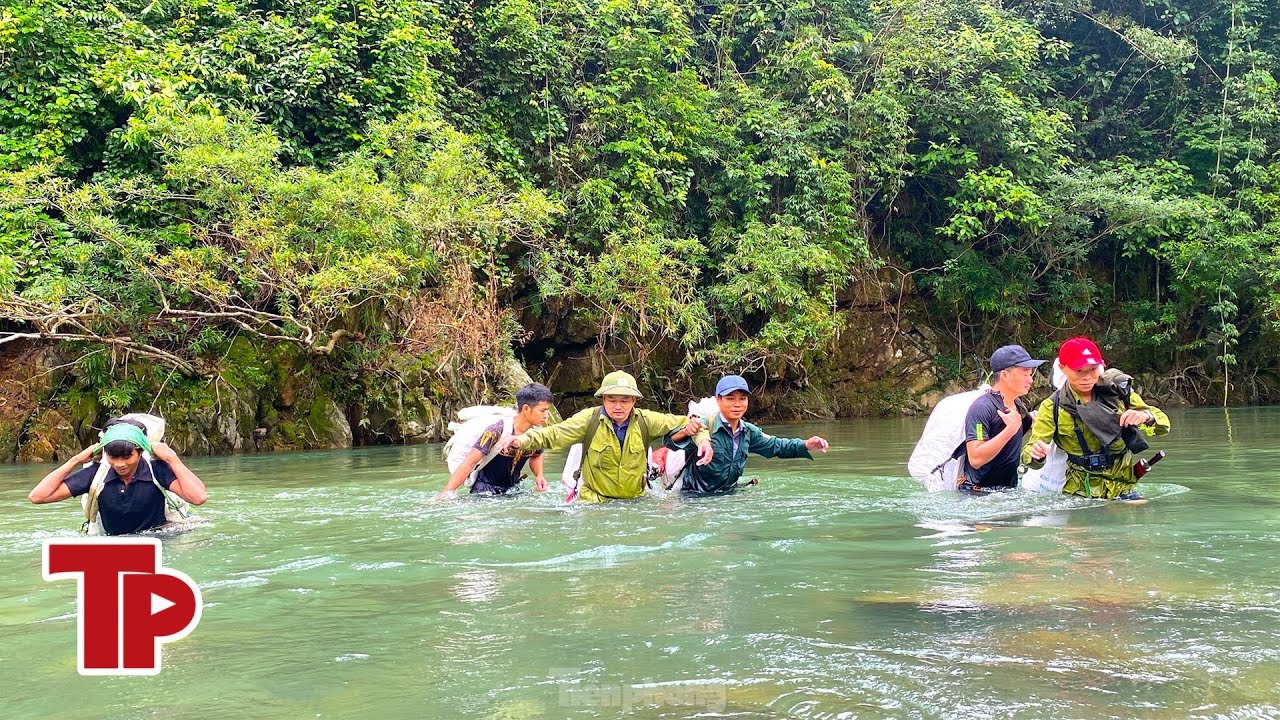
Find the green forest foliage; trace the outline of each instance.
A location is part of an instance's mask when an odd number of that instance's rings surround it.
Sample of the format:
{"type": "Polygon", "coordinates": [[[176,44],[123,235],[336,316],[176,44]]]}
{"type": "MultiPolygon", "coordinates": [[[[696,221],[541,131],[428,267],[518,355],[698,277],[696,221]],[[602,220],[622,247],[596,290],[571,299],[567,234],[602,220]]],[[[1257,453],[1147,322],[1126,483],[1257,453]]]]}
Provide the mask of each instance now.
{"type": "Polygon", "coordinates": [[[0,11],[0,302],[8,333],[109,345],[197,374],[240,333],[321,353],[377,353],[398,343],[423,297],[531,303],[535,312],[566,313],[637,350],[673,340],[691,366],[808,375],[842,328],[842,304],[859,279],[893,270],[917,287],[916,319],[950,333],[957,347],[985,347],[1008,337],[1045,350],[1070,332],[1097,332],[1129,364],[1216,386],[1274,371],[1280,304],[1280,6],[1270,0],[877,0],[763,0],[689,3],[678,0],[180,0],[6,0],[0,11]],[[459,296],[458,277],[475,286],[459,296]]]}

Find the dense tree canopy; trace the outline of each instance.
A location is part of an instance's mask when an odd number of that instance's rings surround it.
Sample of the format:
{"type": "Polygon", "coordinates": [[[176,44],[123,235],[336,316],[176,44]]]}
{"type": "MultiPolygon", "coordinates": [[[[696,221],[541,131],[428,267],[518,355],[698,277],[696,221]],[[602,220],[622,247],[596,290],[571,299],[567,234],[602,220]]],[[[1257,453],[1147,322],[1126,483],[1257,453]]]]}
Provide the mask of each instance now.
{"type": "Polygon", "coordinates": [[[189,374],[201,374],[241,334],[366,366],[420,329],[423,304],[447,298],[496,307],[489,329],[507,346],[520,334],[501,309],[521,302],[537,313],[566,313],[641,353],[666,339],[678,344],[689,364],[807,376],[841,329],[844,297],[860,278],[889,269],[917,288],[913,316],[973,348],[1007,337],[1045,348],[1068,332],[1092,331],[1123,350],[1127,363],[1180,376],[1207,401],[1274,371],[1280,294],[1280,9],[1271,0],[762,0],[689,3],[682,0],[199,0],[6,0],[0,12],[0,301],[7,335],[104,345],[189,374]]]}

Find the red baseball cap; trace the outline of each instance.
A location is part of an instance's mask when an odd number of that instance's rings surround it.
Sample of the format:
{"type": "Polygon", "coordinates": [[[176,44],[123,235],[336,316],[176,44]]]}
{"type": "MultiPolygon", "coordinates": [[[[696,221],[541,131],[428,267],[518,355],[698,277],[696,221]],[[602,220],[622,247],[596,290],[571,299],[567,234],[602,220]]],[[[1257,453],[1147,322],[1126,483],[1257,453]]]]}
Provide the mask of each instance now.
{"type": "Polygon", "coordinates": [[[1058,356],[1059,364],[1064,367],[1074,370],[1078,370],[1091,366],[1099,366],[1104,364],[1101,352],[1096,344],[1086,337],[1075,337],[1064,342],[1060,349],[1058,356]]]}

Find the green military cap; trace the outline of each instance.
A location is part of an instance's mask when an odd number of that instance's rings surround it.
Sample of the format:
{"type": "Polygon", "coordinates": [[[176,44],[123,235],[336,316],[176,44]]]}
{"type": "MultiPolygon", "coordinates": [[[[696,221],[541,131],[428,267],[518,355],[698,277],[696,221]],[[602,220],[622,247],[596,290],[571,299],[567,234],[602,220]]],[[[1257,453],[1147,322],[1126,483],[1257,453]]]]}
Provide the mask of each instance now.
{"type": "Polygon", "coordinates": [[[623,371],[615,371],[605,375],[600,388],[595,394],[596,398],[606,395],[625,395],[643,399],[643,395],[639,392],[637,382],[633,376],[623,371]]]}

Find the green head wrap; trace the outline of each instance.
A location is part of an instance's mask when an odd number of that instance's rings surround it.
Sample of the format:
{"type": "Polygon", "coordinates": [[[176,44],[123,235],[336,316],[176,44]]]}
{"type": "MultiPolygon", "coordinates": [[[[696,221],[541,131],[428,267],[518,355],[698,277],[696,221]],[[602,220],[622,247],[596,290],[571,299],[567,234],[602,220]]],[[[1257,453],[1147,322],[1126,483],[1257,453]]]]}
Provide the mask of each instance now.
{"type": "Polygon", "coordinates": [[[97,447],[100,449],[113,441],[122,440],[132,443],[142,451],[151,452],[151,446],[144,432],[129,423],[119,423],[108,428],[103,434],[97,447]]]}

